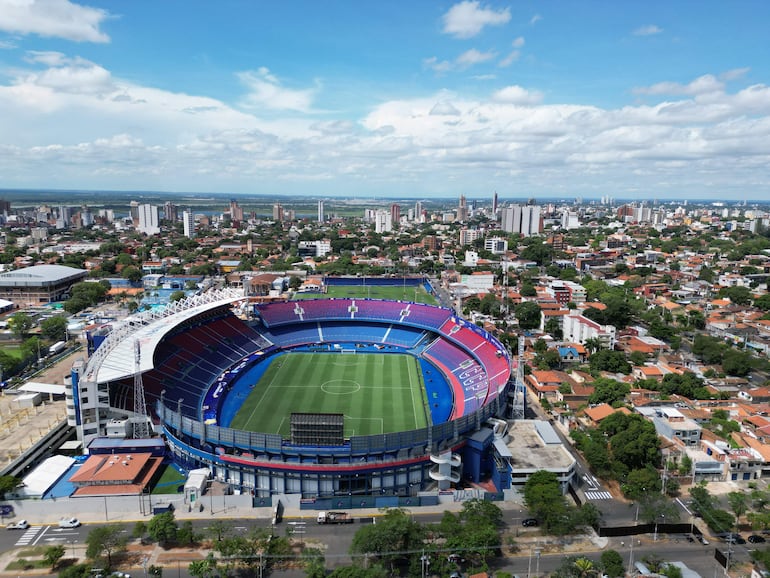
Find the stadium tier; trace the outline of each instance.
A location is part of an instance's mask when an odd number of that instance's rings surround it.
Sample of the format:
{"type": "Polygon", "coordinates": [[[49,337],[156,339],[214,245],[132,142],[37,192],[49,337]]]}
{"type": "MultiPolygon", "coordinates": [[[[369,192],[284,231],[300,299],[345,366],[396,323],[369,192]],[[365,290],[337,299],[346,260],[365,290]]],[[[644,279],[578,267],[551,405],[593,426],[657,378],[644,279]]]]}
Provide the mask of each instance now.
{"type": "Polygon", "coordinates": [[[455,416],[464,415],[480,408],[487,399],[489,384],[484,368],[464,350],[459,346],[439,336],[423,353],[423,356],[437,364],[447,375],[455,393],[455,416]]]}
{"type": "MultiPolygon", "coordinates": [[[[366,299],[341,298],[253,304],[254,318],[246,322],[223,308],[189,316],[157,339],[152,368],[142,375],[148,404],[156,413],[175,459],[187,467],[210,467],[217,479],[225,479],[258,498],[284,493],[301,494],[304,499],[328,496],[413,496],[447,477],[434,471],[445,452],[477,452],[469,440],[488,418],[501,415],[507,401],[503,391],[510,376],[510,357],[501,344],[489,334],[443,308],[407,302],[366,299]],[[329,445],[297,443],[286,433],[291,413],[296,411],[294,399],[307,398],[314,411],[344,414],[346,435],[341,443],[329,445]],[[300,358],[318,356],[307,364],[300,358]],[[376,359],[362,365],[367,355],[376,359]],[[234,422],[244,429],[229,427],[234,422]]],[[[122,377],[110,383],[110,404],[114,409],[132,411],[132,378],[122,377]]],[[[467,458],[468,476],[478,480],[481,471],[494,471],[496,463],[486,455],[467,458]]]]}

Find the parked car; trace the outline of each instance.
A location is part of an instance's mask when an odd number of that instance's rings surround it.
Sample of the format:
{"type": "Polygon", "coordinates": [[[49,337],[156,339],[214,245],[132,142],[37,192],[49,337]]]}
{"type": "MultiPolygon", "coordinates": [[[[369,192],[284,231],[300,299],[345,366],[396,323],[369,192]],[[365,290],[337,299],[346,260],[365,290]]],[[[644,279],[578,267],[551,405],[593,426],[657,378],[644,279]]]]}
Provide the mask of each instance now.
{"type": "Polygon", "coordinates": [[[527,527],[534,527],[538,526],[538,522],[537,519],[533,518],[527,518],[522,521],[522,526],[527,527]]]}
{"type": "Polygon", "coordinates": [[[747,539],[748,542],[754,544],[760,543],[764,543],[767,541],[766,540],[763,536],[754,534],[750,535],[747,539]]]}
{"type": "Polygon", "coordinates": [[[9,530],[27,530],[30,526],[26,520],[23,519],[16,522],[9,523],[6,527],[9,530]]]}
{"type": "Polygon", "coordinates": [[[72,517],[73,518],[61,518],[58,523],[59,528],[76,528],[81,525],[80,521],[76,518],[72,517]]]}
{"type": "Polygon", "coordinates": [[[745,544],[746,540],[738,533],[726,533],[721,536],[725,542],[735,544],[745,544]]]}
{"type": "Polygon", "coordinates": [[[447,561],[450,563],[460,564],[465,562],[465,560],[462,555],[456,553],[452,553],[447,556],[447,561]]]}

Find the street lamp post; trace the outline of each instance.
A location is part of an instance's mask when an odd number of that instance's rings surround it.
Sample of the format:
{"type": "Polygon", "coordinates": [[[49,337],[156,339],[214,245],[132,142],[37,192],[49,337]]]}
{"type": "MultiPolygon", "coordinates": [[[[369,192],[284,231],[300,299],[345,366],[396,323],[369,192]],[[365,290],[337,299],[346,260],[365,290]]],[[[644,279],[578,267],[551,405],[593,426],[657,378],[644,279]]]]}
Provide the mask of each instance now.
{"type": "Polygon", "coordinates": [[[422,578],[426,578],[428,574],[428,569],[430,565],[430,561],[428,556],[425,554],[424,549],[421,558],[420,557],[421,562],[422,578]]]}

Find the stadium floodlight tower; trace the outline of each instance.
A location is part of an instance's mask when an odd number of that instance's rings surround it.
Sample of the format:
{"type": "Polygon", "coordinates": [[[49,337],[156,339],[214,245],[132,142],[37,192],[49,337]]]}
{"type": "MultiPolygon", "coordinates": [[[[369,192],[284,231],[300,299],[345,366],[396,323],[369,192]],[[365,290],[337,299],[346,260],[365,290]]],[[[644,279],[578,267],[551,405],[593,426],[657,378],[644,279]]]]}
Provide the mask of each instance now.
{"type": "Polygon", "coordinates": [[[133,389],[134,399],[134,410],[133,439],[142,439],[150,437],[149,419],[146,408],[144,388],[140,368],[140,358],[141,354],[140,345],[138,340],[134,340],[134,385],[133,389]]]}
{"type": "Polygon", "coordinates": [[[524,344],[525,338],[524,334],[519,334],[518,339],[518,354],[516,360],[516,373],[514,387],[509,393],[510,399],[510,417],[513,419],[523,419],[525,416],[526,394],[526,388],[524,382],[524,344]]]}

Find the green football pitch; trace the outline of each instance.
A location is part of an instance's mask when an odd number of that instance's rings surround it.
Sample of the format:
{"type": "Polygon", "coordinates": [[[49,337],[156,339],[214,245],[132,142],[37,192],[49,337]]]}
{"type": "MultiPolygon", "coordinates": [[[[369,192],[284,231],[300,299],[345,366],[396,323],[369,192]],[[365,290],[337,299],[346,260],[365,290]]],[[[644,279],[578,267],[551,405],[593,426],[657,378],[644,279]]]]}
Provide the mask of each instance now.
{"type": "Polygon", "coordinates": [[[436,299],[421,286],[410,286],[396,285],[392,286],[376,285],[329,285],[325,294],[312,293],[296,293],[294,299],[343,298],[365,298],[409,301],[433,305],[437,304],[436,299]]]}
{"type": "Polygon", "coordinates": [[[408,354],[323,353],[290,352],[274,358],[231,422],[230,427],[242,430],[281,434],[284,438],[290,435],[290,413],[340,413],[344,415],[344,436],[381,434],[421,428],[427,426],[426,401],[418,360],[408,354]]]}

